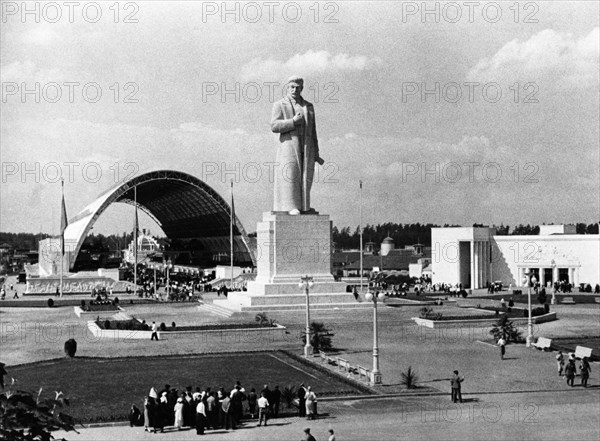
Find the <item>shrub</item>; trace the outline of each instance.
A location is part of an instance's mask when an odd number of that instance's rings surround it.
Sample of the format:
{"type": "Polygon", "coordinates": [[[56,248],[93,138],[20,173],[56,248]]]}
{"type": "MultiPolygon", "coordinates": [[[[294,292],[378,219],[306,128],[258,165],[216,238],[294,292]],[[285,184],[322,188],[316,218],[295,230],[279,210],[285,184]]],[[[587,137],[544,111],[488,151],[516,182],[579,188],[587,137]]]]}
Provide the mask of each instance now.
{"type": "Polygon", "coordinates": [[[418,377],[415,372],[412,368],[410,365],[406,371],[401,373],[401,379],[400,383],[408,389],[412,389],[417,387],[416,384],[418,380],[418,377]]]}
{"type": "Polygon", "coordinates": [[[591,293],[592,292],[592,288],[590,284],[586,284],[586,291],[587,293],[591,293]]]}
{"type": "MultiPolygon", "coordinates": [[[[319,322],[312,322],[310,326],[311,338],[310,342],[315,351],[324,350],[322,351],[332,350],[332,342],[331,337],[335,335],[331,331],[326,328],[324,324],[319,322]]],[[[304,334],[302,337],[302,343],[306,345],[306,337],[304,334]]]]}
{"type": "Polygon", "coordinates": [[[167,328],[166,327],[165,323],[163,322],[162,321],[159,327],[160,331],[166,331],[167,328]]]}
{"type": "Polygon", "coordinates": [[[468,295],[467,291],[463,289],[463,290],[460,291],[459,294],[460,295],[464,298],[466,298],[468,295]]]}
{"type": "Polygon", "coordinates": [[[522,290],[513,290],[513,295],[522,295],[522,290]]]}
{"type": "Polygon", "coordinates": [[[546,303],[545,305],[544,303],[544,307],[545,313],[549,313],[550,307],[550,305],[546,303]]]}
{"type": "Polygon", "coordinates": [[[502,315],[497,321],[489,332],[492,334],[495,340],[499,340],[502,336],[508,344],[511,341],[516,342],[522,339],[521,333],[515,328],[513,324],[506,315],[502,315]]]}
{"type": "Polygon", "coordinates": [[[543,315],[546,313],[546,309],[543,307],[537,307],[532,309],[532,317],[543,315]]]}
{"type": "Polygon", "coordinates": [[[104,329],[111,329],[111,324],[109,320],[108,319],[104,321],[104,329]]]}
{"type": "Polygon", "coordinates": [[[77,350],[77,344],[75,340],[71,338],[64,342],[64,351],[66,355],[72,358],[74,357],[77,350]]]}
{"type": "Polygon", "coordinates": [[[426,307],[422,307],[420,310],[420,318],[432,320],[440,320],[442,317],[442,313],[438,312],[436,312],[431,308],[426,307]]]}
{"type": "Polygon", "coordinates": [[[115,297],[113,301],[113,304],[118,305],[119,303],[119,298],[117,297],[115,297]]]}
{"type": "Polygon", "coordinates": [[[282,393],[282,398],[286,405],[287,409],[291,409],[292,408],[292,404],[297,395],[296,387],[292,385],[288,385],[283,388],[282,393]]]}
{"type": "Polygon", "coordinates": [[[80,305],[81,309],[85,311],[86,309],[86,304],[85,300],[81,300],[80,305]]]}
{"type": "Polygon", "coordinates": [[[596,294],[600,294],[600,284],[596,284],[595,287],[594,291],[596,294]]]}
{"type": "Polygon", "coordinates": [[[514,305],[514,303],[512,299],[510,299],[508,303],[508,305],[511,309],[514,305]]]}
{"type": "Polygon", "coordinates": [[[47,303],[48,307],[52,308],[54,305],[54,300],[51,298],[50,297],[47,301],[47,303]]]}
{"type": "Polygon", "coordinates": [[[176,323],[174,322],[172,322],[171,326],[173,329],[176,328],[176,323]]]}

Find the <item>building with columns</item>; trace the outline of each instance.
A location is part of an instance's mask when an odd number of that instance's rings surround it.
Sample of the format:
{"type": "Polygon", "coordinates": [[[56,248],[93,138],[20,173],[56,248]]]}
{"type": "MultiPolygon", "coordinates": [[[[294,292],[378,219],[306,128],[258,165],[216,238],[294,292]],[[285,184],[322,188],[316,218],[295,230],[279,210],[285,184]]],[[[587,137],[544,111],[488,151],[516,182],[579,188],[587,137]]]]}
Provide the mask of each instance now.
{"type": "Polygon", "coordinates": [[[523,286],[526,274],[530,279],[534,276],[539,283],[545,286],[557,281],[565,281],[575,285],[582,283],[594,285],[600,283],[600,234],[586,235],[575,234],[574,226],[566,225],[540,226],[540,235],[498,236],[494,228],[484,227],[432,228],[432,277],[433,283],[461,284],[465,288],[477,289],[484,288],[494,281],[501,281],[504,285],[523,286]]]}

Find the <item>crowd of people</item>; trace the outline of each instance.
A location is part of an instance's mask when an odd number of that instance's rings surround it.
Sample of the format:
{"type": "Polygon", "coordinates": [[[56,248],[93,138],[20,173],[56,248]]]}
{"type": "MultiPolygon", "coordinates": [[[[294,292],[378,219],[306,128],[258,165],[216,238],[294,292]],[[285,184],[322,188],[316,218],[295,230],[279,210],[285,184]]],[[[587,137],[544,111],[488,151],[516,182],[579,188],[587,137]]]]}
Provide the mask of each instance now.
{"type": "MultiPolygon", "coordinates": [[[[271,390],[267,383],[258,393],[254,387],[247,391],[238,380],[230,392],[223,387],[213,390],[209,387],[203,390],[199,386],[193,391],[190,385],[180,392],[168,384],[158,392],[153,387],[145,398],[141,411],[134,403],[131,407],[129,417],[131,427],[144,425],[144,430],[152,433],[163,432],[167,426],[179,430],[186,428],[195,429],[198,435],[203,435],[206,429],[218,430],[216,429],[236,430],[244,419],[248,421],[258,420],[258,426],[268,426],[269,419],[279,417],[282,398],[282,392],[277,385],[271,390]]],[[[300,416],[311,420],[317,418],[317,397],[311,387],[301,384],[296,391],[300,416]]]]}

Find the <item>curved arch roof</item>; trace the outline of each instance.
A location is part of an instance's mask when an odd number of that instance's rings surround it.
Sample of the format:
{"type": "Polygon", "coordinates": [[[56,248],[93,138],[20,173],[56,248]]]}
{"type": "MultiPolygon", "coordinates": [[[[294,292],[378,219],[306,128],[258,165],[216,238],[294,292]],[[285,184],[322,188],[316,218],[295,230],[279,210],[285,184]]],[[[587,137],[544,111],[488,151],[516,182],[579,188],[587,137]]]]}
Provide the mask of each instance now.
{"type": "MultiPolygon", "coordinates": [[[[113,203],[121,202],[134,205],[134,188],[137,188],[137,206],[155,220],[170,239],[194,240],[196,245],[200,247],[205,255],[230,255],[230,223],[231,207],[221,196],[205,183],[194,176],[181,172],[169,170],[160,170],[144,173],[107,190],[70,220],[65,232],[65,247],[70,253],[70,269],[74,266],[77,256],[88,233],[99,216],[113,203]]],[[[236,215],[234,221],[234,261],[239,264],[255,264],[255,257],[249,246],[249,238],[236,215]]],[[[130,224],[133,230],[133,217],[130,224]]]]}

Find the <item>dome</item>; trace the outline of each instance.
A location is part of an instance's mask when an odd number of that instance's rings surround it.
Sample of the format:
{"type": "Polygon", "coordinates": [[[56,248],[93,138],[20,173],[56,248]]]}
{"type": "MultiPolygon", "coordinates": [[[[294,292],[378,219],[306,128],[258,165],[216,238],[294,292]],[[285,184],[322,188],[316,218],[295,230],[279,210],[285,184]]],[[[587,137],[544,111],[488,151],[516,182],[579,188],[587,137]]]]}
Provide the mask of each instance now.
{"type": "Polygon", "coordinates": [[[394,242],[393,238],[392,238],[388,236],[384,239],[383,239],[382,243],[394,243],[394,242]]]}

